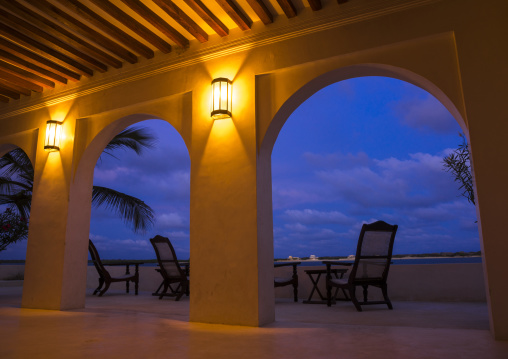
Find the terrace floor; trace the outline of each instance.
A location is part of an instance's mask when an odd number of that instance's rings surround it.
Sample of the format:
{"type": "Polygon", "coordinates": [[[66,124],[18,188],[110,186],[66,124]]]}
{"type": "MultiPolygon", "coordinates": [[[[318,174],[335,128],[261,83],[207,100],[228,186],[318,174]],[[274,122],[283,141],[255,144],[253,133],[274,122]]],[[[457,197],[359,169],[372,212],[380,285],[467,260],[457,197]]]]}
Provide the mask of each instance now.
{"type": "Polygon", "coordinates": [[[485,303],[446,303],[394,302],[394,311],[389,311],[383,306],[368,307],[359,314],[351,303],[341,302],[329,308],[324,305],[309,305],[276,299],[276,322],[260,328],[192,323],[188,322],[189,314],[189,300],[185,296],[179,303],[167,298],[160,300],[144,291],[137,296],[112,290],[100,298],[87,295],[85,310],[56,311],[20,309],[22,287],[0,288],[0,358],[169,358],[264,358],[319,358],[342,357],[350,359],[365,358],[448,358],[473,358],[508,359],[508,342],[494,342],[489,331],[487,308],[485,303]]]}

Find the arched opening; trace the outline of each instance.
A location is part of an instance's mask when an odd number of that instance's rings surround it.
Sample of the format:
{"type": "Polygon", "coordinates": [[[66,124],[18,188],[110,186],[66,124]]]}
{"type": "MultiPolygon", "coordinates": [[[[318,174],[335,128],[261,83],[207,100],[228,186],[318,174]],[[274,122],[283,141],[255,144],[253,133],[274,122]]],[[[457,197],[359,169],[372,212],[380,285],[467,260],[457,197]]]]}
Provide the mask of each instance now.
{"type": "MultiPolygon", "coordinates": [[[[89,238],[93,241],[103,261],[107,264],[110,260],[126,262],[142,262],[139,272],[139,291],[144,294],[154,292],[163,278],[156,272],[155,253],[149,239],[157,235],[168,237],[173,245],[179,260],[187,260],[189,256],[189,246],[190,158],[183,139],[173,126],[166,121],[147,115],[133,115],[115,121],[98,134],[85,151],[82,160],[88,166],[95,160],[95,166],[87,169],[93,173],[93,187],[110,188],[126,195],[136,197],[152,209],[154,217],[153,225],[143,230],[133,231],[133,222],[119,216],[107,206],[94,207],[91,211],[89,238]],[[108,151],[110,155],[101,152],[111,140],[125,129],[141,129],[153,138],[151,148],[145,148],[139,155],[121,148],[108,151]],[[109,134],[103,137],[104,132],[109,134]],[[109,130],[114,126],[114,131],[109,130]]],[[[92,293],[98,285],[98,273],[90,262],[87,271],[87,298],[86,307],[100,303],[92,300],[92,293]]],[[[125,294],[125,282],[112,284],[104,296],[125,295],[133,295],[134,285],[130,284],[130,294],[125,294]]],[[[112,275],[124,275],[125,265],[107,267],[112,275]]],[[[77,172],[77,178],[85,172],[80,167],[77,172]]],[[[133,273],[135,267],[131,265],[129,269],[133,273]]]]}
{"type": "Polygon", "coordinates": [[[444,170],[443,160],[460,142],[460,128],[449,112],[430,94],[406,82],[386,77],[360,77],[339,82],[324,88],[305,101],[290,117],[279,135],[272,154],[272,162],[275,244],[275,258],[285,258],[292,253],[283,252],[285,241],[295,245],[293,256],[308,257],[313,254],[319,257],[334,255],[340,238],[341,256],[354,255],[358,235],[362,222],[377,218],[400,226],[393,254],[414,254],[467,251],[472,252],[480,249],[474,206],[461,196],[453,176],[444,170]],[[311,248],[319,242],[320,248],[311,248]]]}
{"type": "MultiPolygon", "coordinates": [[[[274,238],[275,258],[322,256],[346,256],[354,254],[361,224],[381,220],[401,226],[396,239],[395,253],[402,254],[444,252],[480,252],[480,246],[474,206],[462,198],[452,177],[442,169],[442,159],[461,142],[457,132],[466,130],[465,125],[455,108],[442,92],[416,75],[400,70],[363,66],[333,71],[312,81],[295,92],[277,112],[261,147],[261,155],[271,152],[273,190],[274,238]],[[395,84],[406,87],[406,92],[413,92],[414,98],[397,99],[389,87],[395,84]],[[352,110],[358,90],[363,86],[363,95],[371,96],[363,99],[359,113],[352,110]],[[375,104],[383,99],[393,102],[390,113],[380,113],[375,104]],[[401,121],[407,130],[395,129],[386,120],[388,114],[401,121]],[[397,147],[407,149],[403,157],[392,151],[397,147]],[[286,139],[286,121],[295,120],[296,127],[288,126],[288,135],[286,139]],[[419,140],[411,135],[418,129],[423,135],[419,140]],[[392,202],[398,203],[405,211],[395,211],[392,202]],[[369,82],[368,76],[384,76],[369,82]],[[286,151],[278,152],[278,145],[286,146],[286,151]],[[431,137],[441,130],[443,135],[431,137]],[[434,175],[441,176],[437,181],[434,175]],[[447,122],[440,121],[446,117],[447,122]]],[[[481,264],[477,264],[480,272],[478,277],[480,292],[484,286],[481,264]]],[[[299,274],[310,283],[303,300],[311,289],[310,282],[302,268],[299,274]]],[[[282,296],[291,297],[290,292],[282,296]]],[[[487,323],[486,305],[484,312],[487,323]]]]}

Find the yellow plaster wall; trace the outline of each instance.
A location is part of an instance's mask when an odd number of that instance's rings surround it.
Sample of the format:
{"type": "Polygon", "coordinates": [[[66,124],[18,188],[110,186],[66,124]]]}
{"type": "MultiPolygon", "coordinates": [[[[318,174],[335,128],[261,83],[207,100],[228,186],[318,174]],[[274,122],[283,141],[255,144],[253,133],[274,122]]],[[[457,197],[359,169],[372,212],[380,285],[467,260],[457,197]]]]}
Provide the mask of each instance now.
{"type": "Polygon", "coordinates": [[[332,26],[325,22],[298,35],[283,34],[260,43],[253,34],[252,47],[234,48],[220,57],[167,71],[85,95],[57,105],[1,120],[0,150],[14,143],[35,152],[36,181],[27,254],[27,274],[23,302],[25,307],[68,308],[83,305],[84,280],[92,172],[97,157],[109,139],[128,125],[147,118],[159,118],[169,122],[180,132],[189,150],[191,161],[191,180],[190,235],[192,268],[191,291],[191,321],[249,325],[261,325],[274,320],[273,289],[273,248],[270,157],[273,144],[287,117],[300,103],[327,84],[356,76],[393,76],[421,86],[442,101],[469,135],[473,155],[492,330],[496,338],[508,339],[508,306],[504,303],[508,292],[503,255],[508,252],[508,241],[504,241],[503,220],[506,216],[508,168],[504,165],[503,137],[508,129],[506,100],[507,2],[493,0],[480,6],[473,0],[426,1],[419,6],[332,26]],[[212,122],[209,117],[210,80],[220,75],[234,79],[233,119],[212,122]],[[41,148],[45,121],[58,113],[65,115],[67,139],[60,153],[48,155],[41,148]],[[27,139],[26,131],[38,131],[38,145],[27,139]]]}

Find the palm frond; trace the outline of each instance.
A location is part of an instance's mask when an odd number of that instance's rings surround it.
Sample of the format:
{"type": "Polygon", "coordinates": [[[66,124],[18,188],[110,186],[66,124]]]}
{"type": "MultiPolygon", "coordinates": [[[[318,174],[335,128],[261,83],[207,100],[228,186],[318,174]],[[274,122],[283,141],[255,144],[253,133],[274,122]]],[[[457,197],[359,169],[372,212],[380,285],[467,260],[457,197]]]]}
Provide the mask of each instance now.
{"type": "Polygon", "coordinates": [[[31,177],[33,182],[33,178],[34,172],[33,167],[29,158],[24,151],[20,148],[16,148],[6,154],[0,158],[0,173],[7,177],[18,176],[26,176],[31,177]]]}
{"type": "Polygon", "coordinates": [[[460,183],[459,190],[462,190],[462,195],[471,203],[475,206],[475,200],[472,176],[470,166],[470,154],[468,145],[464,135],[459,133],[459,135],[462,139],[462,143],[449,155],[443,158],[443,163],[445,170],[452,173],[455,181],[460,183]]]}
{"type": "Polygon", "coordinates": [[[16,209],[21,217],[28,218],[30,212],[34,173],[33,167],[30,160],[24,151],[17,147],[0,158],[0,204],[5,205],[9,205],[11,208],[16,209]]]}
{"type": "Polygon", "coordinates": [[[144,148],[153,148],[155,142],[155,138],[149,131],[144,128],[127,128],[114,137],[108,144],[104,149],[103,153],[116,158],[112,153],[112,151],[120,149],[127,150],[133,150],[137,155],[141,154],[144,148]]]}
{"type": "Polygon", "coordinates": [[[31,191],[21,191],[11,194],[0,194],[0,205],[7,205],[11,207],[16,209],[20,216],[24,218],[29,218],[31,205],[32,193],[31,191]]]}
{"type": "Polygon", "coordinates": [[[92,203],[95,207],[103,206],[108,209],[112,210],[122,218],[126,224],[130,224],[135,232],[143,232],[152,227],[155,221],[152,209],[141,200],[126,194],[114,190],[109,188],[98,186],[93,186],[92,203]]]}
{"type": "Polygon", "coordinates": [[[18,181],[11,179],[13,178],[1,176],[0,179],[0,194],[9,194],[21,190],[32,191],[32,187],[31,183],[27,185],[26,181],[18,181]]]}

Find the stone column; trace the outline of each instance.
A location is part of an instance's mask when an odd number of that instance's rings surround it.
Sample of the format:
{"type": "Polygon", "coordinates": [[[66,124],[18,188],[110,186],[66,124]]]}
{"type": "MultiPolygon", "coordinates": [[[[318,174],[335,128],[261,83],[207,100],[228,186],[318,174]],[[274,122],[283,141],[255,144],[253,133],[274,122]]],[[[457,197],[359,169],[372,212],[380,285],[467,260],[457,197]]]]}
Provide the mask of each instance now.
{"type": "Polygon", "coordinates": [[[210,117],[209,102],[210,78],[195,86],[193,93],[193,131],[191,155],[190,257],[191,273],[190,320],[195,322],[218,323],[234,325],[258,326],[274,321],[273,256],[273,244],[271,222],[271,210],[260,212],[259,201],[271,204],[271,191],[260,191],[260,183],[271,186],[270,171],[260,171],[256,146],[256,129],[254,105],[254,75],[249,78],[238,76],[233,81],[233,118],[213,121],[210,117]]]}
{"type": "Polygon", "coordinates": [[[41,124],[36,152],[35,171],[28,240],[22,302],[22,308],[65,310],[84,307],[85,301],[88,235],[90,216],[90,206],[92,178],[81,178],[77,183],[72,180],[73,145],[74,121],[67,119],[64,123],[64,134],[68,134],[63,139],[60,151],[48,153],[44,149],[45,121],[41,124]]]}

